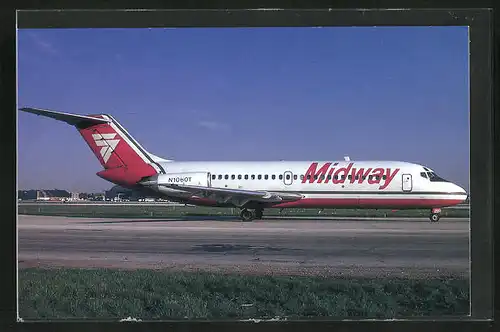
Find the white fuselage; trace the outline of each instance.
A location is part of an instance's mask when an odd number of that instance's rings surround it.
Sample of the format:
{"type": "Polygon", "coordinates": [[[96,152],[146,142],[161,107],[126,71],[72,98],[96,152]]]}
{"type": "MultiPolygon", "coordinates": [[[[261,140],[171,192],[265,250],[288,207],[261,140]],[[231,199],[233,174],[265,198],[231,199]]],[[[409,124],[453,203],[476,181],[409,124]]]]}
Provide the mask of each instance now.
{"type": "MultiPolygon", "coordinates": [[[[453,183],[437,178],[437,181],[431,181],[428,174],[434,171],[421,165],[403,162],[379,161],[322,161],[315,162],[299,161],[281,161],[275,162],[264,161],[260,162],[165,162],[161,164],[167,174],[179,174],[206,173],[206,182],[195,184],[218,188],[264,191],[301,193],[304,199],[294,202],[275,204],[269,207],[365,207],[388,208],[435,208],[458,204],[464,201],[467,197],[465,190],[453,183]]],[[[183,182],[182,176],[170,179],[183,182]]],[[[206,205],[220,205],[208,201],[206,205]]]]}

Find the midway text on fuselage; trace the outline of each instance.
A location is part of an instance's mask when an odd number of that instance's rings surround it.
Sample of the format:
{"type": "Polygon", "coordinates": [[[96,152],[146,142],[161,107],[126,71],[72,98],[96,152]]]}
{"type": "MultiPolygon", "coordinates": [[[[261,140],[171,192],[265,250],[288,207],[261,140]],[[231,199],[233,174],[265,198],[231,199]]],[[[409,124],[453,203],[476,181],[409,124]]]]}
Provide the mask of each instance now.
{"type": "Polygon", "coordinates": [[[351,183],[364,183],[365,180],[368,184],[379,185],[378,189],[383,190],[391,183],[400,170],[400,168],[390,169],[392,168],[359,168],[353,167],[354,163],[349,163],[348,166],[336,168],[339,163],[328,162],[319,167],[317,162],[312,162],[304,176],[301,176],[302,183],[322,183],[327,184],[331,182],[333,184],[344,184],[347,180],[351,183]]]}

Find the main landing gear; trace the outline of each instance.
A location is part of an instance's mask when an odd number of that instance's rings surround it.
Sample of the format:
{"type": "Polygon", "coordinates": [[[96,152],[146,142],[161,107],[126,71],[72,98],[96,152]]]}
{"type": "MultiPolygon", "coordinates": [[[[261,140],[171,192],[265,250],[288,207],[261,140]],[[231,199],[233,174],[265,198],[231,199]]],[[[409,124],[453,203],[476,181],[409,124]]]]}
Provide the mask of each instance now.
{"type": "Polygon", "coordinates": [[[263,215],[263,209],[242,209],[240,213],[240,218],[241,216],[242,221],[247,221],[245,222],[251,221],[255,219],[262,219],[263,215]]]}
{"type": "Polygon", "coordinates": [[[440,218],[441,209],[439,208],[435,208],[431,210],[430,218],[429,216],[431,222],[438,222],[440,218]]]}

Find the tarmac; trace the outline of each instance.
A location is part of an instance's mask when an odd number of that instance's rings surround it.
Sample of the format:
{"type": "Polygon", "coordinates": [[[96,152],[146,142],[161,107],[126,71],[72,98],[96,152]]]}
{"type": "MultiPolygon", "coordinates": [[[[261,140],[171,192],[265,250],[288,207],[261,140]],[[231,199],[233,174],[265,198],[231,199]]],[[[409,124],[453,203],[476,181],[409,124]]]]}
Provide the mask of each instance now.
{"type": "Polygon", "coordinates": [[[252,222],[241,222],[236,219],[203,220],[203,216],[196,220],[162,219],[82,218],[18,215],[18,268],[35,267],[53,268],[62,267],[91,268],[101,267],[125,269],[169,269],[189,271],[208,271],[255,274],[312,275],[346,277],[405,277],[418,278],[460,276],[467,277],[469,273],[469,220],[464,218],[443,218],[437,223],[432,223],[426,218],[414,218],[385,220],[355,219],[268,219],[252,222]]]}

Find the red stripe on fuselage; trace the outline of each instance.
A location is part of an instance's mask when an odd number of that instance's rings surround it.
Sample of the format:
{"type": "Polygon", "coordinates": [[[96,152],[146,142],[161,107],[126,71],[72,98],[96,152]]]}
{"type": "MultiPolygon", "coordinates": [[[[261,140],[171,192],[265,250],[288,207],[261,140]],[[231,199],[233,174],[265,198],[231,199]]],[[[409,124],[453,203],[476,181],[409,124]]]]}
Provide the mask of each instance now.
{"type": "MultiPolygon", "coordinates": [[[[431,198],[427,199],[423,198],[408,199],[380,198],[363,198],[359,199],[355,198],[304,198],[297,201],[265,206],[267,208],[388,208],[411,209],[442,207],[457,205],[465,201],[461,199],[441,199],[431,198]]],[[[233,206],[229,204],[220,204],[213,200],[202,198],[191,198],[185,203],[206,206],[220,206],[222,207],[233,206]]]]}
{"type": "Polygon", "coordinates": [[[433,198],[425,199],[420,198],[414,199],[374,198],[363,198],[359,199],[351,198],[305,198],[298,201],[279,204],[272,206],[276,208],[325,208],[329,207],[342,208],[342,207],[349,208],[417,208],[444,207],[460,204],[464,201],[460,199],[437,199],[433,198]]]}

